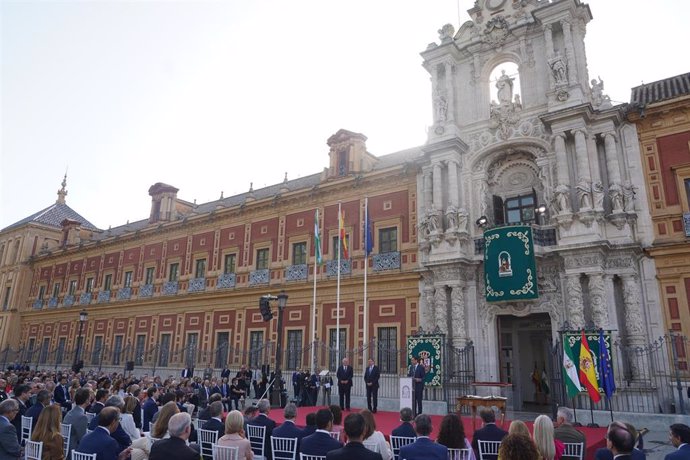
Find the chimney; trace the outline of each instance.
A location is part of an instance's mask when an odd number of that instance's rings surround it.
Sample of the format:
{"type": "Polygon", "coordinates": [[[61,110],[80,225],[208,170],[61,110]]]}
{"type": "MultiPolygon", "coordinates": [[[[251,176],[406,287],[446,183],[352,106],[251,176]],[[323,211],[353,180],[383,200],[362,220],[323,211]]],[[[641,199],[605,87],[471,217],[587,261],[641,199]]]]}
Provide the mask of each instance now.
{"type": "Polygon", "coordinates": [[[178,188],[162,183],[156,183],[149,188],[149,194],[152,198],[151,212],[150,214],[149,223],[164,222],[174,221],[177,217],[176,206],[178,188]]]}

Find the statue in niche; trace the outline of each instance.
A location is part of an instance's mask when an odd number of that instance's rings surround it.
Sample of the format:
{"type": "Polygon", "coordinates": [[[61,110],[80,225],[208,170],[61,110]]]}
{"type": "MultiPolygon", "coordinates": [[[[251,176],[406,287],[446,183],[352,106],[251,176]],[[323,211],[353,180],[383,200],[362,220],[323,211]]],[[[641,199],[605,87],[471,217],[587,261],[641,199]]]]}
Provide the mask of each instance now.
{"type": "Polygon", "coordinates": [[[447,208],[446,213],[446,218],[448,226],[447,228],[450,230],[456,230],[457,226],[457,209],[455,206],[451,205],[447,208]]]}
{"type": "Polygon", "coordinates": [[[570,191],[568,186],[563,184],[559,184],[556,188],[554,194],[554,205],[555,211],[559,214],[566,214],[571,212],[570,197],[570,191]]]}
{"type": "Polygon", "coordinates": [[[420,220],[419,227],[419,233],[420,235],[423,240],[427,240],[428,239],[430,235],[430,231],[428,218],[423,218],[420,220]]]}
{"type": "Polygon", "coordinates": [[[623,198],[622,189],[619,184],[613,183],[615,184],[610,184],[609,189],[609,196],[611,200],[612,210],[613,213],[619,213],[623,211],[623,198]]]}
{"type": "Polygon", "coordinates": [[[430,233],[436,233],[442,230],[439,216],[436,211],[432,209],[433,210],[427,210],[427,218],[429,230],[430,233]]]}
{"type": "Polygon", "coordinates": [[[515,94],[514,99],[514,109],[517,110],[522,110],[522,108],[521,99],[519,94],[515,94]]]}
{"type": "Polygon", "coordinates": [[[448,105],[447,100],[444,94],[437,90],[434,99],[434,104],[436,116],[436,122],[445,122],[447,119],[447,113],[448,105]]]}
{"type": "Polygon", "coordinates": [[[557,85],[567,84],[567,67],[562,56],[558,55],[549,61],[552,72],[553,77],[557,85]]]}
{"type": "Polygon", "coordinates": [[[457,228],[459,232],[467,232],[467,228],[468,220],[469,217],[467,211],[462,208],[458,211],[457,216],[457,228]]]}
{"type": "Polygon", "coordinates": [[[604,192],[604,188],[603,184],[599,181],[595,181],[592,185],[592,192],[593,196],[594,208],[598,210],[603,209],[604,192]]]}
{"type": "Polygon", "coordinates": [[[582,180],[577,184],[576,188],[580,210],[587,209],[591,209],[592,205],[590,193],[591,193],[591,189],[588,182],[582,180]]]}
{"type": "Polygon", "coordinates": [[[497,96],[501,105],[506,104],[510,104],[513,99],[513,83],[514,79],[505,74],[505,70],[501,70],[501,75],[498,79],[496,85],[497,90],[498,88],[497,96]]]}
{"type": "Polygon", "coordinates": [[[634,212],[634,202],[636,191],[635,193],[635,188],[631,182],[625,181],[622,186],[623,204],[623,210],[626,212],[634,212]]]}

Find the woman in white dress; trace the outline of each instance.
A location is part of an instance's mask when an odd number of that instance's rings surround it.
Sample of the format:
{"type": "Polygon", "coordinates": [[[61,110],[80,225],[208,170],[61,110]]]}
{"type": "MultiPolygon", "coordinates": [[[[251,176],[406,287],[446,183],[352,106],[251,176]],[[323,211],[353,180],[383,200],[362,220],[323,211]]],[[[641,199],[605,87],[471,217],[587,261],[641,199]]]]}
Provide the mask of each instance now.
{"type": "Polygon", "coordinates": [[[384,436],[381,432],[376,430],[376,425],[374,415],[369,410],[365,409],[359,412],[363,417],[365,421],[365,427],[363,435],[363,443],[368,449],[371,446],[376,446],[370,450],[376,449],[377,452],[381,454],[383,460],[392,460],[393,456],[389,445],[384,436]]]}
{"type": "Polygon", "coordinates": [[[141,434],[140,430],[136,426],[133,417],[133,411],[136,406],[136,398],[132,396],[125,396],[124,401],[125,405],[120,422],[120,424],[125,432],[128,434],[132,441],[134,441],[140,438],[141,434]]]}

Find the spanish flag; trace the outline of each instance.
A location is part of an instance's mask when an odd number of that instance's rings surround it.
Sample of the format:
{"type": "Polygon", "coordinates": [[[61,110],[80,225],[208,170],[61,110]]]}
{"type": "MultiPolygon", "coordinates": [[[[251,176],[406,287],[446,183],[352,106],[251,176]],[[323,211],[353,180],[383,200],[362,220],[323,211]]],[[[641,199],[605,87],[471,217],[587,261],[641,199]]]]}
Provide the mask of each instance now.
{"type": "Polygon", "coordinates": [[[595,372],[595,367],[590,349],[585,336],[584,330],[582,330],[580,351],[579,364],[579,378],[580,382],[586,389],[592,401],[598,403],[601,398],[599,391],[598,381],[595,372]]]}
{"type": "Polygon", "coordinates": [[[339,218],[339,237],[342,247],[342,255],[344,259],[349,259],[349,254],[346,235],[344,223],[344,211],[341,211],[339,218]]]}

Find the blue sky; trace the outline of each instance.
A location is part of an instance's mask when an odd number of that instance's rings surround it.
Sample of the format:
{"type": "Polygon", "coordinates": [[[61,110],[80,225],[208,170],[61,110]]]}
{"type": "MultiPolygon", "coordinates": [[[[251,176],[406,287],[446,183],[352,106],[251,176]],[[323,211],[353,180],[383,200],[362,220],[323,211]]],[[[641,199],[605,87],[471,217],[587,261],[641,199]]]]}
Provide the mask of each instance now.
{"type": "MultiPolygon", "coordinates": [[[[458,8],[463,22],[473,0],[339,0],[117,1],[1,1],[0,6],[1,35],[0,168],[0,229],[53,203],[66,169],[69,177],[67,203],[101,229],[148,217],[150,202],[148,187],[159,181],[179,187],[179,198],[204,202],[246,191],[252,181],[257,188],[291,178],[319,172],[328,164],[326,139],[341,127],[367,135],[369,151],[378,156],[424,143],[431,118],[430,84],[419,53],[438,38],[437,30],[448,21],[458,28],[458,8]]],[[[590,0],[593,17],[586,38],[590,76],[602,75],[606,91],[614,101],[628,101],[630,87],[690,71],[688,56],[677,51],[686,41],[690,3],[679,0],[649,2],[638,0],[590,0]]]]}

